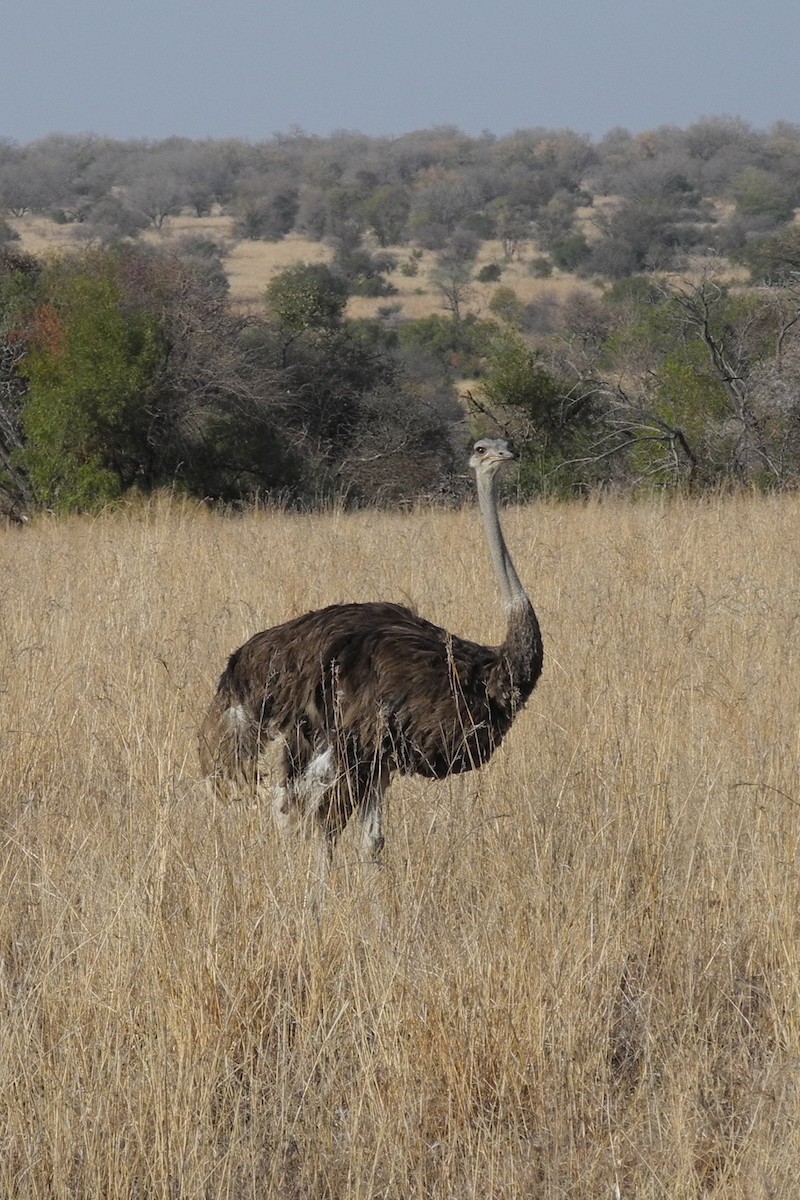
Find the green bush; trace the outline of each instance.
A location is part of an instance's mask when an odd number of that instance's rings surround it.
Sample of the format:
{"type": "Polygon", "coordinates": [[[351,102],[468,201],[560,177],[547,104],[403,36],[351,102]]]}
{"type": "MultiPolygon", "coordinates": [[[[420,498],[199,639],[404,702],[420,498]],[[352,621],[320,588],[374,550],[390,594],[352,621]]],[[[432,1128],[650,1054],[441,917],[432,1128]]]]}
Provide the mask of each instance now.
{"type": "Polygon", "coordinates": [[[275,276],[267,286],[265,293],[267,308],[271,315],[292,334],[297,335],[309,329],[320,328],[339,322],[347,304],[348,288],[345,278],[324,264],[298,263],[275,276]]]}
{"type": "Polygon", "coordinates": [[[553,263],[562,270],[569,272],[573,272],[590,257],[591,250],[584,234],[576,232],[555,238],[552,243],[551,252],[553,263]]]}
{"type": "Polygon", "coordinates": [[[497,325],[493,322],[479,320],[470,314],[461,321],[439,314],[434,314],[428,317],[403,323],[398,330],[402,349],[408,353],[421,352],[434,358],[457,374],[465,377],[481,374],[497,331],[497,325]]]}
{"type": "Polygon", "coordinates": [[[101,269],[91,275],[77,270],[51,273],[42,283],[50,298],[42,303],[34,320],[35,339],[24,369],[30,386],[21,418],[27,444],[20,457],[39,503],[62,510],[91,508],[117,498],[134,469],[135,455],[131,453],[143,415],[143,397],[164,354],[156,317],[150,314],[125,311],[111,260],[98,258],[93,265],[101,269]]]}
{"type": "Polygon", "coordinates": [[[499,287],[494,292],[489,303],[489,310],[496,316],[510,324],[518,326],[521,322],[524,314],[525,307],[515,291],[509,287],[499,287]]]}
{"type": "Polygon", "coordinates": [[[549,259],[543,256],[539,256],[531,260],[528,267],[529,273],[533,276],[539,278],[548,278],[552,275],[553,269],[553,264],[549,259]]]}

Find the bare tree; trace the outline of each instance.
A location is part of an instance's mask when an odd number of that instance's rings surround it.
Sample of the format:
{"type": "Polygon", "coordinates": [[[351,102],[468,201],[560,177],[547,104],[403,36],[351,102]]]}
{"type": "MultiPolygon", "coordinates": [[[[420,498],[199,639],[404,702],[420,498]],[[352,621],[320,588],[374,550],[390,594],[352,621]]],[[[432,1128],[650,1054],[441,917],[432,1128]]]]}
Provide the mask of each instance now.
{"type": "Polygon", "coordinates": [[[133,209],[144,213],[156,229],[161,229],[167,216],[173,215],[179,211],[186,198],[186,189],[169,162],[162,163],[155,161],[139,174],[131,184],[127,192],[126,201],[133,209]]]}
{"type": "Polygon", "coordinates": [[[641,324],[641,308],[619,313],[613,369],[609,371],[608,338],[614,331],[614,316],[606,306],[589,304],[585,314],[575,304],[552,350],[561,371],[594,396],[600,417],[591,449],[584,462],[624,460],[631,478],[656,477],[674,482],[700,483],[727,477],[749,482],[761,478],[781,485],[792,471],[791,390],[800,320],[800,286],[763,287],[745,294],[732,293],[719,276],[708,271],[698,279],[649,284],[659,297],[658,336],[627,338],[626,330],[641,324]]]}
{"type": "Polygon", "coordinates": [[[451,259],[443,258],[430,273],[430,281],[442,297],[442,307],[451,314],[454,321],[459,322],[463,319],[465,307],[473,297],[472,270],[469,263],[451,259]]]}

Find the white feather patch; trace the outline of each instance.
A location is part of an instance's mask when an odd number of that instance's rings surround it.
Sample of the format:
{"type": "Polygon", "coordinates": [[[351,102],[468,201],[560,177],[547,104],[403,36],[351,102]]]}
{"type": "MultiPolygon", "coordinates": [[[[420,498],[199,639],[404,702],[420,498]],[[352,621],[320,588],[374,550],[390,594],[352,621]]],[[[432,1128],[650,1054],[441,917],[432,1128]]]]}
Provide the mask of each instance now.
{"type": "Polygon", "coordinates": [[[328,747],[325,751],[314,756],[308,765],[303,775],[304,780],[311,788],[326,788],[332,785],[336,777],[336,772],[333,757],[333,747],[328,747]]]}
{"type": "Polygon", "coordinates": [[[246,711],[242,705],[236,705],[228,708],[224,714],[224,718],[227,722],[230,729],[234,730],[246,728],[249,722],[246,711]]]}

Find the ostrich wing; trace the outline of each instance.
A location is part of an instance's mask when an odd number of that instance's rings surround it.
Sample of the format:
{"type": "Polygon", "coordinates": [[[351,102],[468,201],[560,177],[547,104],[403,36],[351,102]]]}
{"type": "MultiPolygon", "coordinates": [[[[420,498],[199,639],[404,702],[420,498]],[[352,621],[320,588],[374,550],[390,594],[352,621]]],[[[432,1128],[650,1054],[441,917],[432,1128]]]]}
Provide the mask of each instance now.
{"type": "Polygon", "coordinates": [[[474,768],[487,761],[508,730],[517,706],[501,650],[458,638],[400,605],[378,603],[339,605],[312,612],[254,636],[232,656],[221,682],[236,701],[246,706],[268,736],[281,736],[291,742],[300,737],[319,747],[321,729],[328,744],[335,745],[345,735],[349,761],[387,761],[391,769],[437,777],[474,768]]]}

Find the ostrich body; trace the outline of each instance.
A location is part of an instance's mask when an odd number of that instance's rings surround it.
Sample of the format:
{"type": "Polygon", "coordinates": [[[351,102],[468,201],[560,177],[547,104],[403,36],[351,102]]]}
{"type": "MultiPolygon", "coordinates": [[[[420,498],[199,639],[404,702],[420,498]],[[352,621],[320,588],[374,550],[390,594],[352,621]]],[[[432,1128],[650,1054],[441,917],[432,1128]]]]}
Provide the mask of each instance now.
{"type": "Polygon", "coordinates": [[[502,438],[477,441],[470,463],[476,474],[480,511],[506,610],[506,637],[500,646],[488,647],[455,636],[402,606],[384,602],[335,604],[258,633],[231,655],[199,734],[200,765],[219,795],[254,795],[259,787],[259,757],[269,742],[281,745],[283,779],[274,791],[274,810],[279,823],[287,828],[307,821],[321,835],[328,859],[342,829],[355,811],[362,821],[364,851],[376,859],[383,847],[382,798],[392,774],[417,774],[436,779],[478,768],[490,759],[535,686],[543,666],[542,640],[536,615],[511,561],[499,523],[495,494],[496,471],[515,456],[502,438]]]}

